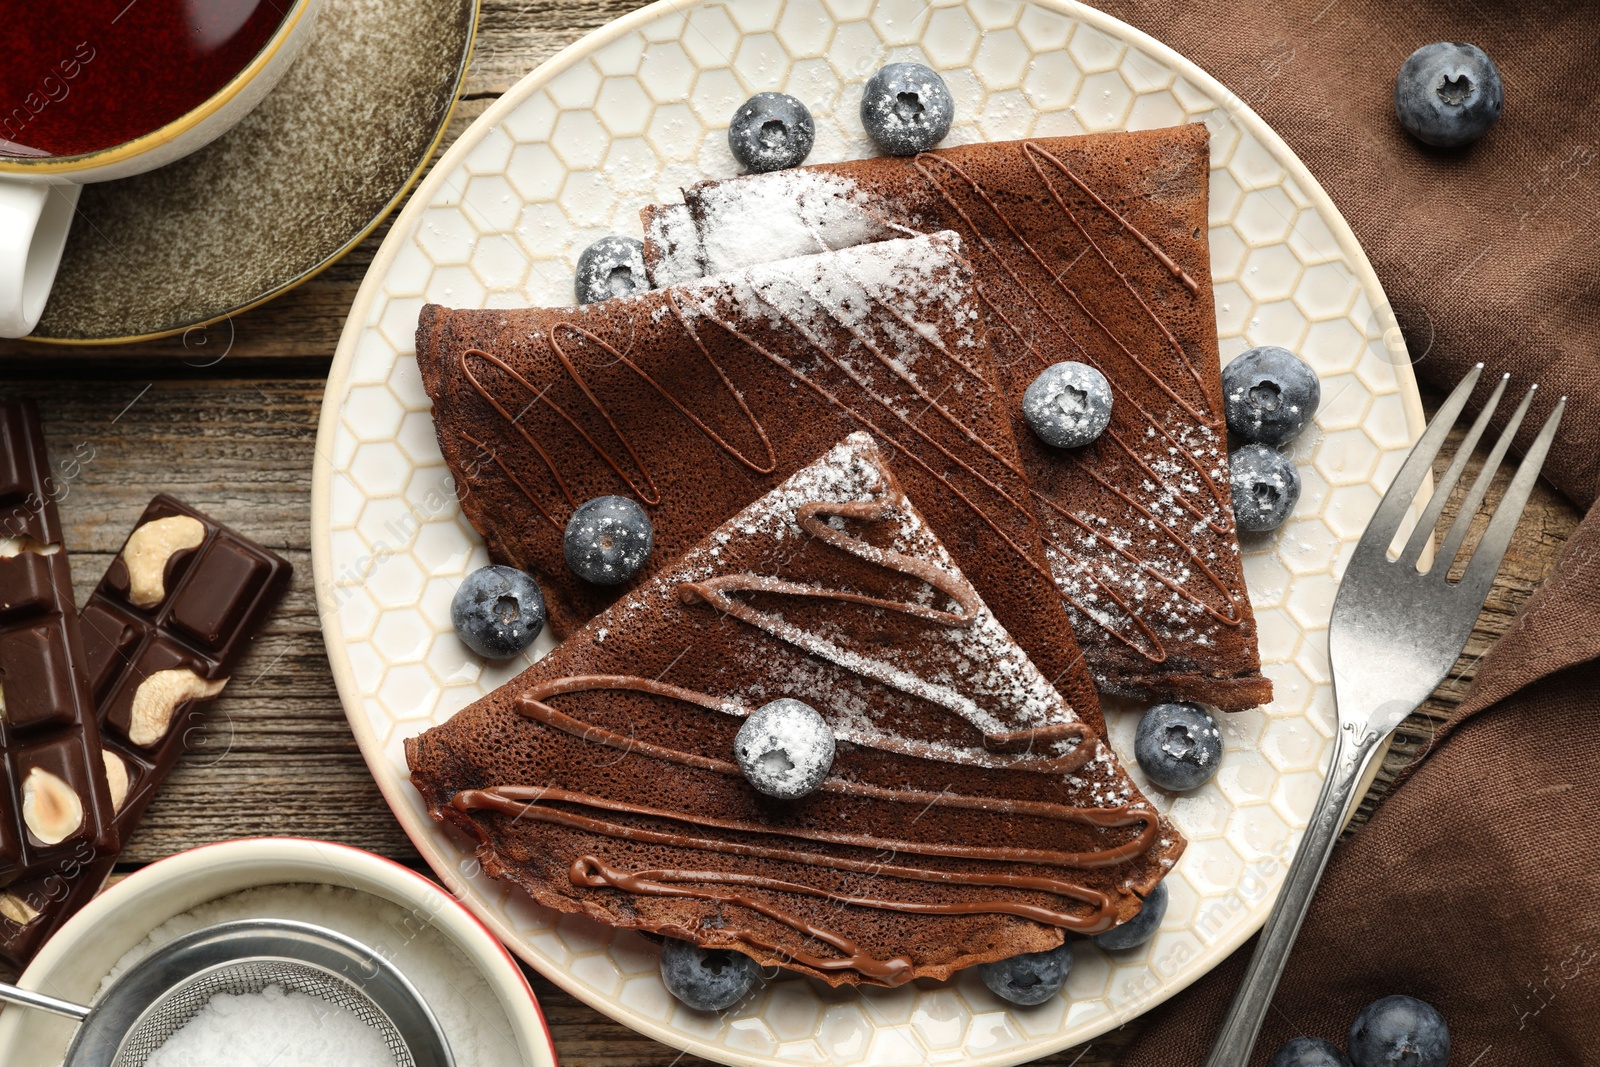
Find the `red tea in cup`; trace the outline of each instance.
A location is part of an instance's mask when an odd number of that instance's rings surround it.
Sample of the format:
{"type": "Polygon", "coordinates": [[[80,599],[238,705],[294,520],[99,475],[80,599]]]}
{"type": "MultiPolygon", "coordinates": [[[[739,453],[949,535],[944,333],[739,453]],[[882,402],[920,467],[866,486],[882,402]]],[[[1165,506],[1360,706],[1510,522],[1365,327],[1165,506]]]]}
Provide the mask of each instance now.
{"type": "Polygon", "coordinates": [[[212,97],[255,59],[294,7],[294,0],[0,0],[4,60],[0,60],[0,156],[43,158],[79,155],[127,143],[177,120],[212,97]]]}

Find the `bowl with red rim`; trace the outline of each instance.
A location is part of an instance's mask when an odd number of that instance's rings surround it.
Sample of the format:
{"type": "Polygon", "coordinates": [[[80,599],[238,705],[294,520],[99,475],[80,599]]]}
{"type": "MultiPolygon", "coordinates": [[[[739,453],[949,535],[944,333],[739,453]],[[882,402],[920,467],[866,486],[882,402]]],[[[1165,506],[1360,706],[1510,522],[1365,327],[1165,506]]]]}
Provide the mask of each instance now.
{"type": "MultiPolygon", "coordinates": [[[[375,854],[331,842],[294,838],[254,838],[203,846],[157,861],[113,885],[75,915],[41,949],[17,983],[23,987],[88,1004],[115,964],[163,923],[201,906],[249,889],[290,884],[327,885],[372,896],[375,906],[387,901],[405,910],[407,923],[425,923],[455,947],[489,987],[494,1003],[475,1003],[476,1025],[499,1025],[496,1015],[504,1015],[504,1032],[515,1045],[524,1065],[555,1067],[554,1047],[539,1005],[521,969],[502,945],[463,905],[431,879],[375,854]]],[[[73,1034],[74,1022],[41,1012],[10,1008],[0,1013],[0,1062],[10,1067],[51,1067],[60,1063],[73,1034]]],[[[283,915],[317,923],[317,915],[283,915]]]]}

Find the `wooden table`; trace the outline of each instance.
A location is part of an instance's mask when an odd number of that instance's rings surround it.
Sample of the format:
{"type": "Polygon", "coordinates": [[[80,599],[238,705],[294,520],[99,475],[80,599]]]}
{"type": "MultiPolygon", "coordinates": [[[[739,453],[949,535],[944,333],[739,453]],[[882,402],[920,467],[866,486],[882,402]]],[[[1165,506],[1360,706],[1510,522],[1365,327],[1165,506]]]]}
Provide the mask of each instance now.
{"type": "MultiPolygon", "coordinates": [[[[39,400],[53,454],[66,455],[80,442],[92,450],[61,503],[80,603],[152,494],[165,489],[283,553],[297,569],[287,599],[213,711],[202,745],[176,769],[123,854],[122,873],[172,853],[214,840],[283,833],[341,841],[426,869],[378,794],[349,732],[327,663],[312,591],[309,536],[311,466],[323,384],[346,312],[385,232],[385,225],[335,267],[273,303],[202,331],[137,345],[69,348],[0,340],[0,395],[31,395],[39,400]]],[[[1430,740],[1433,727],[1460,700],[1481,657],[1545,577],[1581,516],[1542,482],[1519,529],[1483,616],[1455,672],[1424,709],[1402,727],[1375,790],[1430,740]]],[[[472,69],[446,138],[447,144],[523,74],[579,36],[638,5],[627,0],[486,0],[472,69]]],[[[533,975],[564,1064],[630,1067],[697,1062],[610,1021],[533,975]]],[[[1136,1023],[1040,1062],[1088,1067],[1110,1064],[1138,1027],[1136,1023]]]]}

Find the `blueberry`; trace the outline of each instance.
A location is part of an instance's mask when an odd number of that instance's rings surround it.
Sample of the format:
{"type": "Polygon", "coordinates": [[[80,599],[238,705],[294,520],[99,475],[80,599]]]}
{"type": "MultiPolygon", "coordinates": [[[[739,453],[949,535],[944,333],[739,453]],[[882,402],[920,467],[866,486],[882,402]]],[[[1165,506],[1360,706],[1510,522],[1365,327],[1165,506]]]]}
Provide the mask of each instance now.
{"type": "Polygon", "coordinates": [[[891,155],[910,156],[933,148],[948,132],[954,116],[954,102],[946,84],[936,72],[921,64],[905,62],[887,64],[874,74],[865,84],[860,109],[861,119],[866,132],[878,146],[891,155]]]}
{"type": "Polygon", "coordinates": [[[1044,1003],[1059,994],[1070,972],[1073,958],[1070,945],[1065,943],[1053,949],[1011,957],[979,965],[979,975],[984,984],[999,997],[1017,1005],[1032,1006],[1044,1003]]]}
{"type": "Polygon", "coordinates": [[[1212,778],[1219,768],[1223,752],[1220,730],[1212,716],[1195,703],[1160,703],[1147,711],[1136,728],[1135,753],[1138,764],[1155,785],[1170,791],[1186,791],[1196,788],[1212,778]]]}
{"type": "Polygon", "coordinates": [[[1449,1058],[1451,1045],[1447,1025],[1438,1011],[1426,1002],[1405,995],[1392,995],[1375,1000],[1361,1012],[1350,1029],[1348,1043],[1350,1061],[1356,1067],[1444,1067],[1449,1058]]]}
{"type": "Polygon", "coordinates": [[[749,716],[737,731],[734,744],[736,760],[749,783],[762,794],[784,800],[798,799],[815,790],[831,770],[836,748],[833,732],[823,717],[812,706],[793,698],[780,698],[764,705],[749,716]]]}
{"type": "Polygon", "coordinates": [[[1232,505],[1238,527],[1243,531],[1258,532],[1272,530],[1281,525],[1292,512],[1300,496],[1301,484],[1299,473],[1291,459],[1267,446],[1253,443],[1243,446],[1232,453],[1230,459],[1232,505]]]}
{"type": "Polygon", "coordinates": [[[1046,368],[1026,389],[1022,402],[1023,415],[1037,437],[1049,445],[1060,448],[1080,447],[1093,441],[1105,430],[1111,418],[1113,399],[1108,381],[1099,370],[1079,362],[1060,362],[1046,368]]]}
{"type": "Polygon", "coordinates": [[[564,554],[570,568],[580,578],[599,585],[616,585],[628,581],[642,568],[653,546],[653,525],[642,507],[632,499],[616,496],[603,496],[586,501],[573,512],[566,525],[564,539],[564,554]]]}
{"type": "Polygon", "coordinates": [[[1280,1047],[1269,1062],[1267,1067],[1351,1067],[1350,1061],[1334,1044],[1322,1039],[1302,1036],[1291,1039],[1280,1047]]]}
{"type": "Polygon", "coordinates": [[[759,967],[753,959],[738,952],[720,949],[705,949],[689,941],[668,938],[661,944],[660,969],[664,984],[670,993],[687,1006],[695,1010],[713,1012],[730,1008],[750,993],[759,981],[759,967]]]}
{"type": "Polygon", "coordinates": [[[815,126],[809,110],[795,97],[780,92],[762,92],[754,95],[737,110],[728,129],[729,146],[734,156],[751,172],[767,172],[798,166],[810,152],[815,138],[815,126]]]}
{"type": "Polygon", "coordinates": [[[1232,360],[1222,371],[1225,415],[1229,430],[1248,441],[1276,446],[1284,445],[1297,436],[1314,416],[1321,399],[1320,381],[1311,367],[1292,352],[1278,346],[1263,346],[1251,349],[1232,360]]]}
{"type": "Polygon", "coordinates": [[[632,295],[650,289],[643,258],[643,243],[636,239],[613,235],[602,238],[590,245],[580,254],[575,277],[576,298],[579,304],[595,303],[615,297],[632,295]]]}
{"type": "Polygon", "coordinates": [[[1463,146],[1483,136],[1499,119],[1503,105],[1503,84],[1496,65],[1485,52],[1470,43],[1436,42],[1418,48],[1404,61],[1397,75],[1394,92],[1394,108],[1401,125],[1416,138],[1428,144],[1444,147],[1463,146]]]}
{"type": "Polygon", "coordinates": [[[1101,948],[1114,951],[1134,948],[1147,942],[1157,931],[1167,910],[1168,898],[1167,882],[1161,881],[1145,899],[1142,909],[1131,919],[1107,931],[1093,936],[1092,940],[1101,948]]]}
{"type": "Polygon", "coordinates": [[[524,572],[507,566],[491,565],[477,569],[468,575],[454,594],[451,605],[452,623],[460,639],[481,656],[494,659],[505,659],[524,651],[541,633],[547,617],[545,601],[536,581],[524,572]]]}

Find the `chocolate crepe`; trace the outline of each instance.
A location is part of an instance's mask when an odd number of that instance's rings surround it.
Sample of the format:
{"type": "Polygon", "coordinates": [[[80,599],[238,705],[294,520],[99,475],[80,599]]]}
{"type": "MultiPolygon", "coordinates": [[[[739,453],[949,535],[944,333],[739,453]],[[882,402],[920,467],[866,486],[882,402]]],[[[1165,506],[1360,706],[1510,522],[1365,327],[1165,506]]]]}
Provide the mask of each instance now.
{"type": "Polygon", "coordinates": [[[1153,699],[1184,697],[1238,710],[1270,700],[1271,684],[1260,672],[1253,615],[1243,579],[1231,504],[1207,235],[1208,132],[1199,124],[1163,130],[969,145],[905,158],[877,158],[701,183],[685,191],[685,206],[646,209],[646,261],[659,285],[773,258],[917,231],[953,230],[972,261],[987,333],[1034,501],[1045,528],[1054,577],[1073,618],[1075,631],[1101,690],[1153,699]],[[1064,451],[1039,442],[1021,417],[1021,394],[1045,366],[1068,359],[1096,365],[1111,382],[1115,401],[1110,429],[1089,446],[1064,451]]]}
{"type": "Polygon", "coordinates": [[[408,766],[432,813],[471,834],[486,872],[517,884],[546,906],[623,927],[690,939],[841,984],[892,985],[1062,943],[1064,932],[1095,933],[1129,917],[1182,851],[1183,841],[1138,792],[1111,752],[1073,712],[1006,633],[898,485],[869,436],[858,432],[742,511],[514,680],[406,744],[408,766]],[[735,733],[754,708],[783,696],[806,701],[828,719],[839,751],[821,787],[799,801],[772,800],[746,783],[733,759],[735,733]]]}
{"type": "Polygon", "coordinates": [[[564,525],[577,504],[604,493],[632,496],[649,509],[656,545],[640,581],[848,433],[866,429],[888,451],[940,537],[1016,639],[1085,719],[1100,728],[1098,700],[1051,580],[1043,546],[977,320],[969,270],[954,235],[934,235],[788,261],[705,281],[577,308],[463,311],[427,305],[420,316],[416,349],[442,451],[454,475],[464,513],[486,540],[492,557],[535,574],[547,594],[552,628],[563,637],[627,590],[586,584],[570,572],[561,547],[564,525]]]}

